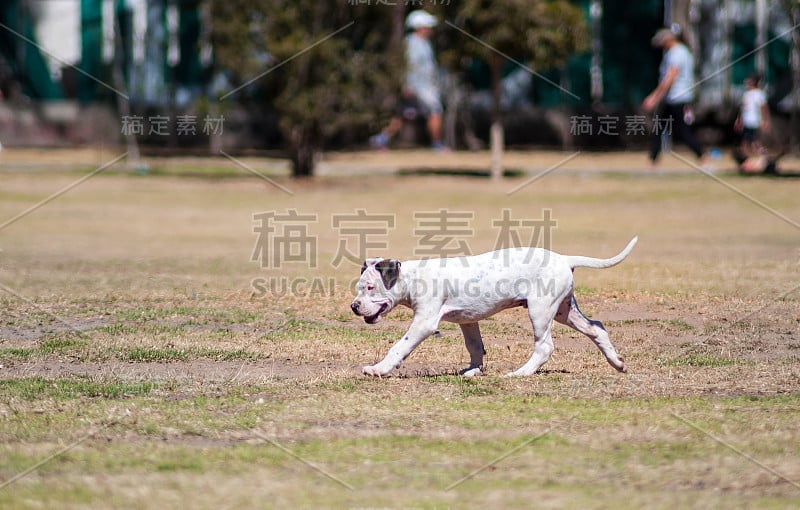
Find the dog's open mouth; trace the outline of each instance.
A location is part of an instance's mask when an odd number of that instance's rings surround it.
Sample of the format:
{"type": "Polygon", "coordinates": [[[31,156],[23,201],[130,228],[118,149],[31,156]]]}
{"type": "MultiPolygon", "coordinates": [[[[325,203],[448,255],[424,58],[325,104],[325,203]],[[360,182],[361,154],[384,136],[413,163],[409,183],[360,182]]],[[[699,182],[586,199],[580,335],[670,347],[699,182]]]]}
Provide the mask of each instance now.
{"type": "Polygon", "coordinates": [[[386,309],[388,305],[385,302],[384,305],[383,303],[378,311],[378,312],[373,315],[369,316],[365,316],[364,319],[367,324],[373,324],[377,322],[380,316],[386,309]]]}

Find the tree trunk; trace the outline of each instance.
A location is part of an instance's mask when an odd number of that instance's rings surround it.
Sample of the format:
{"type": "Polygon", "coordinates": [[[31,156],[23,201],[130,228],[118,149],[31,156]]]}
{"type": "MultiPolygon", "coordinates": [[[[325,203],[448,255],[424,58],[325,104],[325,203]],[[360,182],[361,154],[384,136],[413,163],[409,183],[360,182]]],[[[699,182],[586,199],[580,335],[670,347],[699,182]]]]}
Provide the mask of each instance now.
{"type": "Polygon", "coordinates": [[[298,178],[305,178],[313,176],[314,168],[314,159],[315,149],[309,144],[303,145],[305,146],[296,147],[293,151],[291,158],[293,166],[293,177],[298,178]]]}
{"type": "Polygon", "coordinates": [[[394,4],[394,9],[392,13],[392,26],[390,38],[390,47],[398,48],[402,47],[405,31],[404,23],[406,14],[405,11],[407,2],[398,2],[394,4]]]}
{"type": "Polygon", "coordinates": [[[319,145],[314,143],[314,137],[310,132],[312,128],[296,127],[291,132],[290,158],[292,162],[292,175],[296,178],[304,178],[313,176],[314,170],[316,152],[319,145]]]}
{"type": "Polygon", "coordinates": [[[504,134],[502,121],[501,104],[501,90],[502,70],[503,60],[499,55],[493,54],[489,62],[491,71],[492,81],[492,94],[493,98],[492,121],[490,132],[491,162],[490,175],[493,180],[497,180],[501,178],[503,174],[502,158],[504,147],[504,134]]]}
{"type": "MultiPolygon", "coordinates": [[[[118,111],[122,118],[129,118],[131,113],[129,99],[123,96],[122,91],[127,95],[127,87],[122,66],[123,47],[119,22],[115,13],[114,20],[114,39],[115,55],[112,62],[112,80],[118,92],[116,96],[118,111]]],[[[134,166],[137,171],[146,167],[142,165],[138,143],[136,136],[130,129],[125,135],[127,150],[127,159],[134,166]]]]}

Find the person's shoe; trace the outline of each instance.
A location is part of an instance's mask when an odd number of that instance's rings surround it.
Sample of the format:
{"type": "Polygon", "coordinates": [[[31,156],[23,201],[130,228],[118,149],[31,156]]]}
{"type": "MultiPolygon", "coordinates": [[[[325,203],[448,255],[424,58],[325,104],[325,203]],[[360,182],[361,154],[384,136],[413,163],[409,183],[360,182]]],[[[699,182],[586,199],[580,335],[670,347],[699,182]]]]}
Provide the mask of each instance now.
{"type": "Polygon", "coordinates": [[[699,166],[702,172],[709,174],[714,174],[717,170],[717,165],[715,164],[713,156],[709,157],[708,155],[703,155],[699,160],[699,166]]]}
{"type": "Polygon", "coordinates": [[[450,149],[440,141],[437,141],[432,143],[431,148],[436,152],[450,152],[450,149]]]}
{"type": "Polygon", "coordinates": [[[385,149],[388,147],[389,137],[383,133],[379,133],[379,134],[372,136],[369,141],[372,148],[377,149],[385,149]]]}

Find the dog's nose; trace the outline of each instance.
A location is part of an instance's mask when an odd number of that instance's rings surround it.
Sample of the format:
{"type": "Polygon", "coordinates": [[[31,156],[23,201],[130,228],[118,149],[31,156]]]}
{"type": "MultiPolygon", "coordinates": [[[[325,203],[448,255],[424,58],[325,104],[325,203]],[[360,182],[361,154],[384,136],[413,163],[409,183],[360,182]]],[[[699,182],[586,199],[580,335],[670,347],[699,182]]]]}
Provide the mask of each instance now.
{"type": "Polygon", "coordinates": [[[354,313],[358,315],[358,308],[359,308],[355,301],[352,303],[351,304],[351,309],[354,313]]]}

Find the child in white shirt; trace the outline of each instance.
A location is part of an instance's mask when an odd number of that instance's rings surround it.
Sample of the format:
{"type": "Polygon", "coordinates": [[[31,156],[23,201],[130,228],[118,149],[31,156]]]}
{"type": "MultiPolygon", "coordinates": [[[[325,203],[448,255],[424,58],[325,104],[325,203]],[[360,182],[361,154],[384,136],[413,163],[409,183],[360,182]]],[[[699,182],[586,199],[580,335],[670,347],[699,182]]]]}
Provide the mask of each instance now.
{"type": "Polygon", "coordinates": [[[769,109],[764,91],[760,87],[761,77],[756,74],[745,79],[744,83],[747,89],[742,98],[741,110],[735,122],[734,127],[737,132],[741,133],[742,139],[742,150],[745,156],[754,156],[760,154],[762,149],[759,139],[761,133],[769,132],[769,109]]]}

